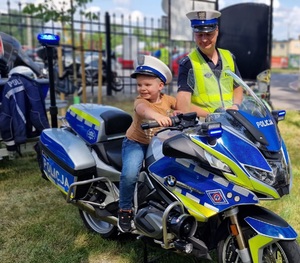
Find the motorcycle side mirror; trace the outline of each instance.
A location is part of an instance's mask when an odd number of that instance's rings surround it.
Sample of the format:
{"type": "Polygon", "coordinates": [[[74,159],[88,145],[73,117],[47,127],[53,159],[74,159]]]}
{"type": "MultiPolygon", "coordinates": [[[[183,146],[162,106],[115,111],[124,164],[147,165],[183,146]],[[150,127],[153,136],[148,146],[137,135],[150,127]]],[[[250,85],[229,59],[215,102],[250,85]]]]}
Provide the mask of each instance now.
{"type": "Polygon", "coordinates": [[[205,135],[203,136],[218,138],[222,136],[223,130],[220,122],[205,122],[200,125],[200,128],[198,132],[199,135],[205,135]]]}
{"type": "Polygon", "coordinates": [[[213,145],[217,142],[215,141],[222,136],[223,130],[220,122],[205,122],[200,125],[200,129],[198,130],[198,134],[204,136],[208,138],[208,143],[212,145],[213,145]]]}
{"type": "Polygon", "coordinates": [[[272,113],[272,115],[274,118],[277,124],[279,121],[280,121],[285,119],[286,111],[284,110],[274,110],[270,113],[272,113]]]}

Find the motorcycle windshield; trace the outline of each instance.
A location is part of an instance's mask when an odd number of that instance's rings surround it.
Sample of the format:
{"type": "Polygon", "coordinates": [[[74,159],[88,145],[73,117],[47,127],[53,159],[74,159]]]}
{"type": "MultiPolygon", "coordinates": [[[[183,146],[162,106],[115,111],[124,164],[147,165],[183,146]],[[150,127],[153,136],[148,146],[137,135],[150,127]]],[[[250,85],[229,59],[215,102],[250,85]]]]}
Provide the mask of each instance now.
{"type": "Polygon", "coordinates": [[[234,73],[229,70],[225,70],[214,75],[216,76],[224,76],[227,80],[224,82],[219,81],[220,92],[226,90],[225,84],[231,83],[234,87],[229,94],[220,93],[220,101],[217,107],[215,107],[214,112],[208,115],[206,121],[216,121],[221,122],[223,127],[226,127],[232,130],[233,129],[262,148],[268,151],[279,151],[281,147],[281,139],[276,121],[271,113],[262,101],[245,82],[234,73]],[[233,102],[233,95],[236,89],[240,89],[241,87],[243,91],[242,102],[239,107],[239,110],[231,109],[233,102]],[[230,99],[226,95],[230,95],[230,99]]]}

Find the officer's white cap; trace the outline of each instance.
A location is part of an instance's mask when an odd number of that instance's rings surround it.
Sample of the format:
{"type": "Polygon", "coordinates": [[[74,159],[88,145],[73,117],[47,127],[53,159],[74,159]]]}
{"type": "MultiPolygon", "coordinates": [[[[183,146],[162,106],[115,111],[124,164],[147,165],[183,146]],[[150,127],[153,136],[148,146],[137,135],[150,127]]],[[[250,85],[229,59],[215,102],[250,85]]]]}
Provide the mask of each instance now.
{"type": "Polygon", "coordinates": [[[214,31],[217,27],[218,23],[218,19],[221,15],[222,14],[218,11],[214,10],[200,10],[196,11],[192,11],[186,14],[186,15],[191,22],[191,28],[192,26],[194,32],[199,33],[203,32],[206,33],[214,31]]]}
{"type": "Polygon", "coordinates": [[[135,70],[131,75],[132,78],[136,78],[137,75],[148,75],[158,77],[163,83],[167,84],[171,82],[172,78],[172,74],[168,66],[156,57],[148,55],[142,55],[138,57],[136,66],[137,65],[135,70]]]}

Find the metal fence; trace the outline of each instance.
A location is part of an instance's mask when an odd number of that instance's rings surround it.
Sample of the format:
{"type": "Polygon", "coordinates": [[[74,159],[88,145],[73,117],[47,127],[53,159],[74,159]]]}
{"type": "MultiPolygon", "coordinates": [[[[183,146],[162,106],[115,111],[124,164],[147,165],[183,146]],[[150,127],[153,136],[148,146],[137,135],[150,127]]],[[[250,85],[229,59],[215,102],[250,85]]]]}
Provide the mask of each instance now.
{"type": "MultiPolygon", "coordinates": [[[[158,48],[160,43],[164,43],[168,47],[170,55],[169,64],[171,69],[174,61],[171,57],[175,54],[179,55],[190,50],[193,43],[182,41],[174,41],[170,40],[169,33],[168,20],[166,16],[159,19],[145,18],[142,21],[134,19],[130,16],[126,17],[122,15],[118,17],[114,14],[104,13],[97,13],[98,18],[93,20],[88,20],[81,16],[74,16],[73,23],[66,23],[52,22],[46,23],[42,20],[26,14],[22,12],[24,6],[19,2],[18,9],[11,9],[10,5],[10,1],[7,1],[7,12],[0,12],[0,31],[14,36],[31,54],[33,59],[37,59],[34,53],[34,48],[39,46],[36,36],[41,32],[59,34],[61,39],[60,43],[71,45],[74,52],[84,51],[86,54],[90,51],[98,52],[105,49],[106,54],[114,53],[117,61],[117,71],[119,76],[124,79],[125,85],[130,92],[135,92],[134,82],[128,77],[133,68],[133,62],[139,54],[150,54],[158,48]],[[83,42],[79,41],[83,38],[83,42]]],[[[111,59],[109,55],[107,59],[111,59]]]]}

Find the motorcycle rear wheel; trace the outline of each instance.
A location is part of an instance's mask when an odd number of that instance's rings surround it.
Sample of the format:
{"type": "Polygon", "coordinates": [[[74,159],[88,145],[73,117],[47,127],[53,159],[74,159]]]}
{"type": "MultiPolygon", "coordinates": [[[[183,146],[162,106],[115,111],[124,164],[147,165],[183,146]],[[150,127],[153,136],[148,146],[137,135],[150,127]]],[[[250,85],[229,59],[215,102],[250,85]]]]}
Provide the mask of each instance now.
{"type": "Polygon", "coordinates": [[[104,221],[98,219],[92,216],[86,212],[80,209],[79,208],[79,213],[82,220],[85,226],[88,230],[96,233],[101,235],[104,238],[113,238],[117,237],[118,233],[118,228],[115,226],[111,224],[104,221]]]}
{"type": "MultiPolygon", "coordinates": [[[[262,259],[261,263],[277,262],[284,263],[295,263],[299,262],[300,254],[300,249],[299,244],[295,241],[287,241],[281,240],[270,245],[264,248],[263,253],[262,259]]],[[[236,251],[237,249],[237,245],[234,237],[228,235],[226,239],[221,240],[218,244],[217,250],[218,262],[226,263],[227,262],[242,263],[241,259],[236,251]]],[[[246,242],[250,238],[255,235],[254,230],[247,229],[246,242]]]]}

